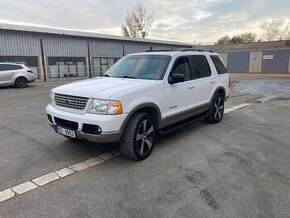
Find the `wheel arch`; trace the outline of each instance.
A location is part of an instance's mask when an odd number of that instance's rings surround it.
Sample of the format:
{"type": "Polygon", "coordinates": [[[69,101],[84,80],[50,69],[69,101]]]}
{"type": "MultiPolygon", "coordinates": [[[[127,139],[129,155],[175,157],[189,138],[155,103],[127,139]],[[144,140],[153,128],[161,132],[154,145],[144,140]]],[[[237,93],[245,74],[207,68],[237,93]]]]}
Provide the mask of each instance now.
{"type": "Polygon", "coordinates": [[[160,124],[161,118],[161,112],[159,108],[156,104],[152,103],[143,103],[143,104],[136,106],[128,115],[122,125],[120,130],[121,134],[122,134],[128,122],[133,115],[140,112],[144,112],[147,113],[152,116],[154,121],[155,121],[155,125],[156,125],[158,129],[160,124]]]}
{"type": "Polygon", "coordinates": [[[15,84],[15,83],[18,78],[22,78],[22,77],[26,79],[28,81],[29,80],[26,76],[21,74],[18,74],[14,76],[14,79],[13,84],[15,84]]]}
{"type": "Polygon", "coordinates": [[[226,98],[226,91],[224,87],[220,86],[218,87],[217,87],[213,94],[211,98],[211,102],[210,100],[211,103],[213,98],[217,93],[221,93],[224,99],[226,98]]]}

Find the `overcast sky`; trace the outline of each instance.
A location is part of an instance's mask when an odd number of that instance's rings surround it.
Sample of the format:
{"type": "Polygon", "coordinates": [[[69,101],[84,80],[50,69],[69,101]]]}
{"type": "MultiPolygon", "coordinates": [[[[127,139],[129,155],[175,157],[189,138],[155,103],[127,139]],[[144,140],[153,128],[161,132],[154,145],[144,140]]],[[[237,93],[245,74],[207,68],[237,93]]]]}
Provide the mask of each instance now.
{"type": "MultiPolygon", "coordinates": [[[[252,31],[260,34],[259,25],[262,21],[279,16],[290,17],[290,4],[289,0],[143,0],[143,3],[154,16],[154,24],[149,36],[149,38],[156,39],[170,40],[191,43],[199,43],[206,44],[213,43],[219,38],[227,34],[230,35],[247,31],[252,31]]],[[[134,8],[135,0],[49,0],[0,0],[0,22],[19,24],[35,24],[41,26],[81,30],[86,30],[108,34],[121,35],[120,27],[128,10],[134,8]]]]}

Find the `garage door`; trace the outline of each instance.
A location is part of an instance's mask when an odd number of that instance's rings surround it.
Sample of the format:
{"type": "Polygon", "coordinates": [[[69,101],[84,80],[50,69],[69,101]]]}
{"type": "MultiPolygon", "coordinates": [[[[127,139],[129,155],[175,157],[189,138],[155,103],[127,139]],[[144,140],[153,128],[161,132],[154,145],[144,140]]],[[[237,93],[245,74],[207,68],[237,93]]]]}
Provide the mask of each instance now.
{"type": "Polygon", "coordinates": [[[289,50],[275,50],[277,51],[271,50],[267,51],[265,51],[263,52],[262,63],[262,72],[265,73],[287,73],[288,71],[289,54],[289,50]]]}
{"type": "Polygon", "coordinates": [[[227,64],[229,72],[236,73],[248,73],[249,71],[249,66],[250,52],[229,52],[228,55],[228,62],[227,64]]]}

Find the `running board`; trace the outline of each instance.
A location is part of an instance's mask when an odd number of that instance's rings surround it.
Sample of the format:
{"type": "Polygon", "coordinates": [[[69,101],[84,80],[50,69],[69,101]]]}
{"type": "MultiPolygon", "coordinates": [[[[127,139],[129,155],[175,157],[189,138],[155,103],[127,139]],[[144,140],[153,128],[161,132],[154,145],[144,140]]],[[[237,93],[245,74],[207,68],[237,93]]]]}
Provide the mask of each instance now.
{"type": "Polygon", "coordinates": [[[165,128],[159,130],[159,134],[162,135],[166,135],[170,133],[180,129],[183,128],[199,123],[201,121],[202,121],[208,116],[207,113],[201,113],[203,114],[199,115],[193,117],[177,123],[169,126],[165,128]]]}

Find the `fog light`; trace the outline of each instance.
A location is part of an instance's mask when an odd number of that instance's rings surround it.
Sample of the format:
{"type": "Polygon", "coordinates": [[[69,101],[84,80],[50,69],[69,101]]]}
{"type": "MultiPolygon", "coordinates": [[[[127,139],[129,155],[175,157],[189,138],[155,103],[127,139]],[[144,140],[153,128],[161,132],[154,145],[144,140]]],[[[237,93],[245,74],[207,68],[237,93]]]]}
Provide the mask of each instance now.
{"type": "Polygon", "coordinates": [[[97,134],[101,134],[102,132],[102,130],[98,125],[97,130],[97,134]]]}
{"type": "Polygon", "coordinates": [[[89,134],[100,135],[102,132],[101,126],[100,128],[98,125],[87,124],[83,124],[82,132],[85,133],[89,134]]]}
{"type": "Polygon", "coordinates": [[[47,114],[48,121],[51,123],[53,123],[52,116],[49,114],[47,114]]]}

